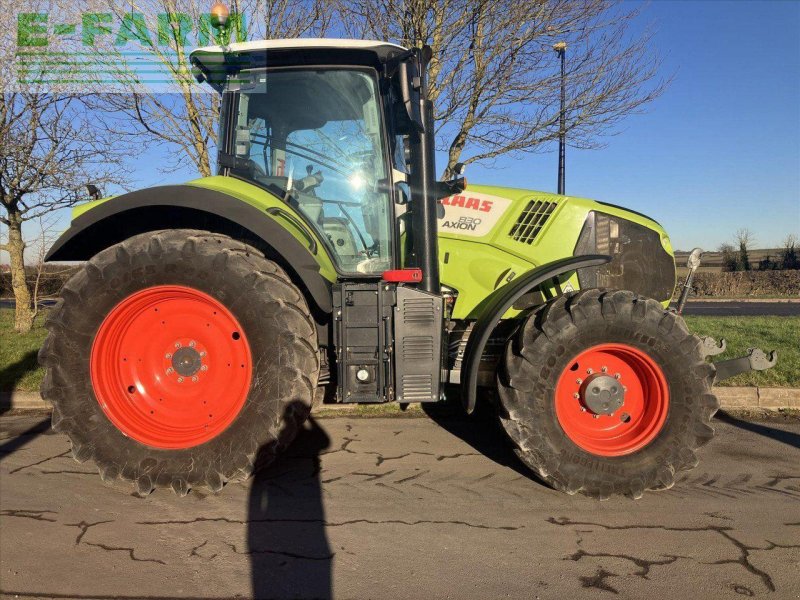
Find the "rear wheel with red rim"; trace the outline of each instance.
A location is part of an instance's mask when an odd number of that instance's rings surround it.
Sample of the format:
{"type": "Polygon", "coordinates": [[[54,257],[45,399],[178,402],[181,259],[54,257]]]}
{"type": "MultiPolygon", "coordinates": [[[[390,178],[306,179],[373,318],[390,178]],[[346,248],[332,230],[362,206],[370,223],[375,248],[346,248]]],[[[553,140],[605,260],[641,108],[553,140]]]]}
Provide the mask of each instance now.
{"type": "Polygon", "coordinates": [[[50,330],[39,357],[47,369],[41,393],[54,404],[53,427],[69,435],[76,460],[94,460],[104,481],[122,479],[135,482],[139,494],[147,494],[155,487],[170,487],[180,495],[200,486],[217,491],[228,481],[246,478],[254,471],[256,455],[265,466],[293,437],[309,413],[319,373],[315,325],[302,294],[280,267],[255,249],[225,236],[194,230],[170,230],[135,236],[94,256],[64,287],[63,300],[51,313],[45,326],[50,330]]]}
{"type": "Polygon", "coordinates": [[[625,291],[587,290],[553,300],[524,321],[508,343],[498,373],[498,389],[501,402],[501,420],[521,459],[547,483],[563,491],[604,498],[619,494],[640,497],[645,490],[672,487],[676,473],[697,465],[696,450],[711,439],[713,432],[709,422],[719,403],[710,390],[715,371],[702,354],[700,339],[690,333],[680,317],[664,310],[660,303],[625,291]]]}
{"type": "Polygon", "coordinates": [[[143,444],[162,449],[190,448],[213,439],[228,427],[238,415],[247,398],[252,376],[252,358],[248,340],[235,316],[221,303],[209,295],[189,287],[166,285],[151,287],[135,292],[123,300],[106,316],[95,337],[90,360],[90,376],[97,400],[106,415],[122,433],[143,444]]]}

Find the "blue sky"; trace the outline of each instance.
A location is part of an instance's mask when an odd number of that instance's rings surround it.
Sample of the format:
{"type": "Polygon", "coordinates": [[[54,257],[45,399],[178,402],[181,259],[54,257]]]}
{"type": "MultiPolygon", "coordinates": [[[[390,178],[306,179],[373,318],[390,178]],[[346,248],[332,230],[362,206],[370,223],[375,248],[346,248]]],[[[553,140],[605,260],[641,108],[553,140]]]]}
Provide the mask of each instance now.
{"type": "MultiPolygon", "coordinates": [[[[800,3],[792,1],[689,1],[655,0],[646,5],[636,27],[655,26],[654,45],[663,59],[664,74],[676,76],[664,95],[646,108],[646,114],[631,116],[621,124],[619,135],[607,139],[607,147],[590,151],[567,150],[567,194],[596,198],[628,207],[658,219],[671,235],[675,249],[689,249],[697,245],[710,250],[731,239],[736,230],[747,226],[755,235],[757,247],[776,247],[788,233],[800,234],[800,3]]],[[[521,159],[499,159],[490,169],[471,164],[466,175],[474,182],[555,191],[557,155],[553,152],[531,155],[521,159]]],[[[197,175],[190,170],[165,174],[158,171],[164,155],[152,152],[131,161],[131,172],[136,173],[139,187],[184,181],[197,175]]]]}
{"type": "MultiPolygon", "coordinates": [[[[639,26],[655,25],[655,43],[663,59],[664,74],[675,73],[675,80],[663,96],[648,107],[646,114],[628,117],[618,135],[608,139],[606,148],[588,151],[567,150],[566,193],[614,202],[651,215],[665,226],[676,248],[687,249],[698,245],[713,250],[744,226],[754,232],[758,247],[776,247],[788,233],[800,234],[800,3],[792,1],[684,1],[656,0],[646,5],[639,26]]],[[[497,162],[491,170],[471,165],[468,174],[470,179],[554,191],[556,184],[557,155],[553,153],[497,162]]]]}

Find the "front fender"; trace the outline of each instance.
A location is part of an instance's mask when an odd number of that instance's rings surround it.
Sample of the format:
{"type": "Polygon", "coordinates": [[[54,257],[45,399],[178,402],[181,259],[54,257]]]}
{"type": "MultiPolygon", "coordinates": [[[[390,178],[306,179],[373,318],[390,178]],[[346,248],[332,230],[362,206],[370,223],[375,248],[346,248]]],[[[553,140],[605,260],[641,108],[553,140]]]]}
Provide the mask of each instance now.
{"type": "Polygon", "coordinates": [[[324,245],[291,207],[271,197],[260,206],[219,190],[191,185],[171,185],[140,190],[102,202],[76,216],[68,229],[55,243],[45,257],[45,261],[72,261],[87,260],[102,250],[137,234],[164,229],[201,229],[238,238],[257,247],[289,270],[296,283],[305,287],[318,308],[329,315],[332,309],[329,282],[335,280],[336,274],[324,245]]]}
{"type": "Polygon", "coordinates": [[[462,399],[466,413],[472,413],[476,403],[478,375],[481,357],[492,332],[502,317],[521,296],[555,277],[583,268],[601,265],[610,261],[612,257],[604,255],[584,255],[570,257],[551,262],[532,269],[507,285],[500,288],[490,297],[481,316],[477,321],[467,342],[462,367],[465,372],[462,376],[462,399]]]}

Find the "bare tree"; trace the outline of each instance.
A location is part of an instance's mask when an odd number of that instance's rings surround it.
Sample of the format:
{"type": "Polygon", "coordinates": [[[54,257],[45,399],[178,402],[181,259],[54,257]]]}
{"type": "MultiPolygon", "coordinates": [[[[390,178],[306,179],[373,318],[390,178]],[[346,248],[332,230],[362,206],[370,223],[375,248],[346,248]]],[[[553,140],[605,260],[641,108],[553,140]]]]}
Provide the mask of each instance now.
{"type": "MultiPolygon", "coordinates": [[[[212,175],[212,151],[215,144],[220,105],[219,96],[194,81],[188,60],[187,39],[192,33],[209,44],[215,42],[215,34],[205,16],[213,3],[205,0],[93,0],[105,6],[127,29],[125,51],[121,53],[114,38],[102,37],[95,42],[96,59],[107,75],[115,79],[115,93],[98,96],[96,106],[110,135],[136,143],[165,145],[173,151],[164,171],[181,166],[193,166],[202,177],[212,175]],[[157,77],[164,80],[165,85],[151,86],[143,85],[144,77],[134,62],[143,60],[152,67],[147,72],[159,71],[157,77]],[[138,53],[134,61],[126,57],[133,51],[138,53]]],[[[232,40],[321,35],[330,24],[331,11],[326,9],[327,0],[233,0],[229,34],[232,40]]]]}
{"type": "Polygon", "coordinates": [[[794,234],[788,234],[783,242],[783,248],[781,254],[780,268],[788,270],[800,269],[800,258],[797,251],[798,241],[798,237],[794,234]]]}
{"type": "Polygon", "coordinates": [[[491,161],[502,155],[519,156],[544,149],[559,136],[560,70],[553,44],[567,43],[566,130],[569,145],[587,149],[601,145],[602,136],[614,133],[619,120],[638,111],[663,92],[666,82],[659,78],[660,63],[650,50],[651,33],[635,34],[630,27],[640,10],[612,0],[339,0],[343,23],[350,35],[391,40],[408,47],[429,44],[434,52],[429,74],[431,95],[436,104],[438,150],[448,152],[447,176],[457,162],[491,161]]]}
{"type": "Polygon", "coordinates": [[[748,250],[751,248],[755,240],[753,233],[748,228],[742,228],[737,231],[735,235],[735,240],[739,250],[738,262],[741,270],[746,271],[752,270],[751,269],[748,250]]]}
{"type": "Polygon", "coordinates": [[[733,272],[738,270],[738,264],[735,247],[731,244],[726,242],[721,244],[718,248],[718,252],[721,254],[722,268],[722,272],[733,272]]]}
{"type": "Polygon", "coordinates": [[[13,293],[16,301],[15,330],[22,333],[30,330],[35,316],[32,293],[25,272],[25,242],[22,229],[24,222],[37,219],[86,199],[85,184],[90,181],[98,185],[118,183],[122,180],[120,165],[121,159],[112,143],[95,128],[79,97],[31,90],[22,92],[1,91],[0,96],[0,147],[4,148],[0,156],[0,198],[3,210],[0,214],[0,223],[8,228],[7,240],[0,249],[9,252],[13,293]]]}

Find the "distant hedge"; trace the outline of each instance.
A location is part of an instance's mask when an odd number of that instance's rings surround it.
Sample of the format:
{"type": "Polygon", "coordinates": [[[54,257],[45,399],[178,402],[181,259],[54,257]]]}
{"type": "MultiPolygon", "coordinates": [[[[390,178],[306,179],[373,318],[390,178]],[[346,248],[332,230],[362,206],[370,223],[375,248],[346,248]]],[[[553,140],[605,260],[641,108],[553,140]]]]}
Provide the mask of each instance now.
{"type": "MultiPolygon", "coordinates": [[[[39,289],[38,293],[40,298],[44,298],[57,296],[65,282],[78,270],[78,266],[46,265],[39,280],[39,289]]],[[[9,298],[13,296],[11,284],[11,275],[9,271],[3,270],[0,274],[0,297],[9,298]]],[[[31,290],[33,290],[36,279],[36,271],[32,266],[25,269],[27,278],[31,290]]]]}
{"type": "MultiPolygon", "coordinates": [[[[800,298],[800,270],[771,270],[769,271],[716,272],[697,272],[693,280],[694,296],[699,298],[708,297],[782,296],[800,298]]],[[[681,277],[676,290],[676,297],[680,292],[681,277]]]]}

